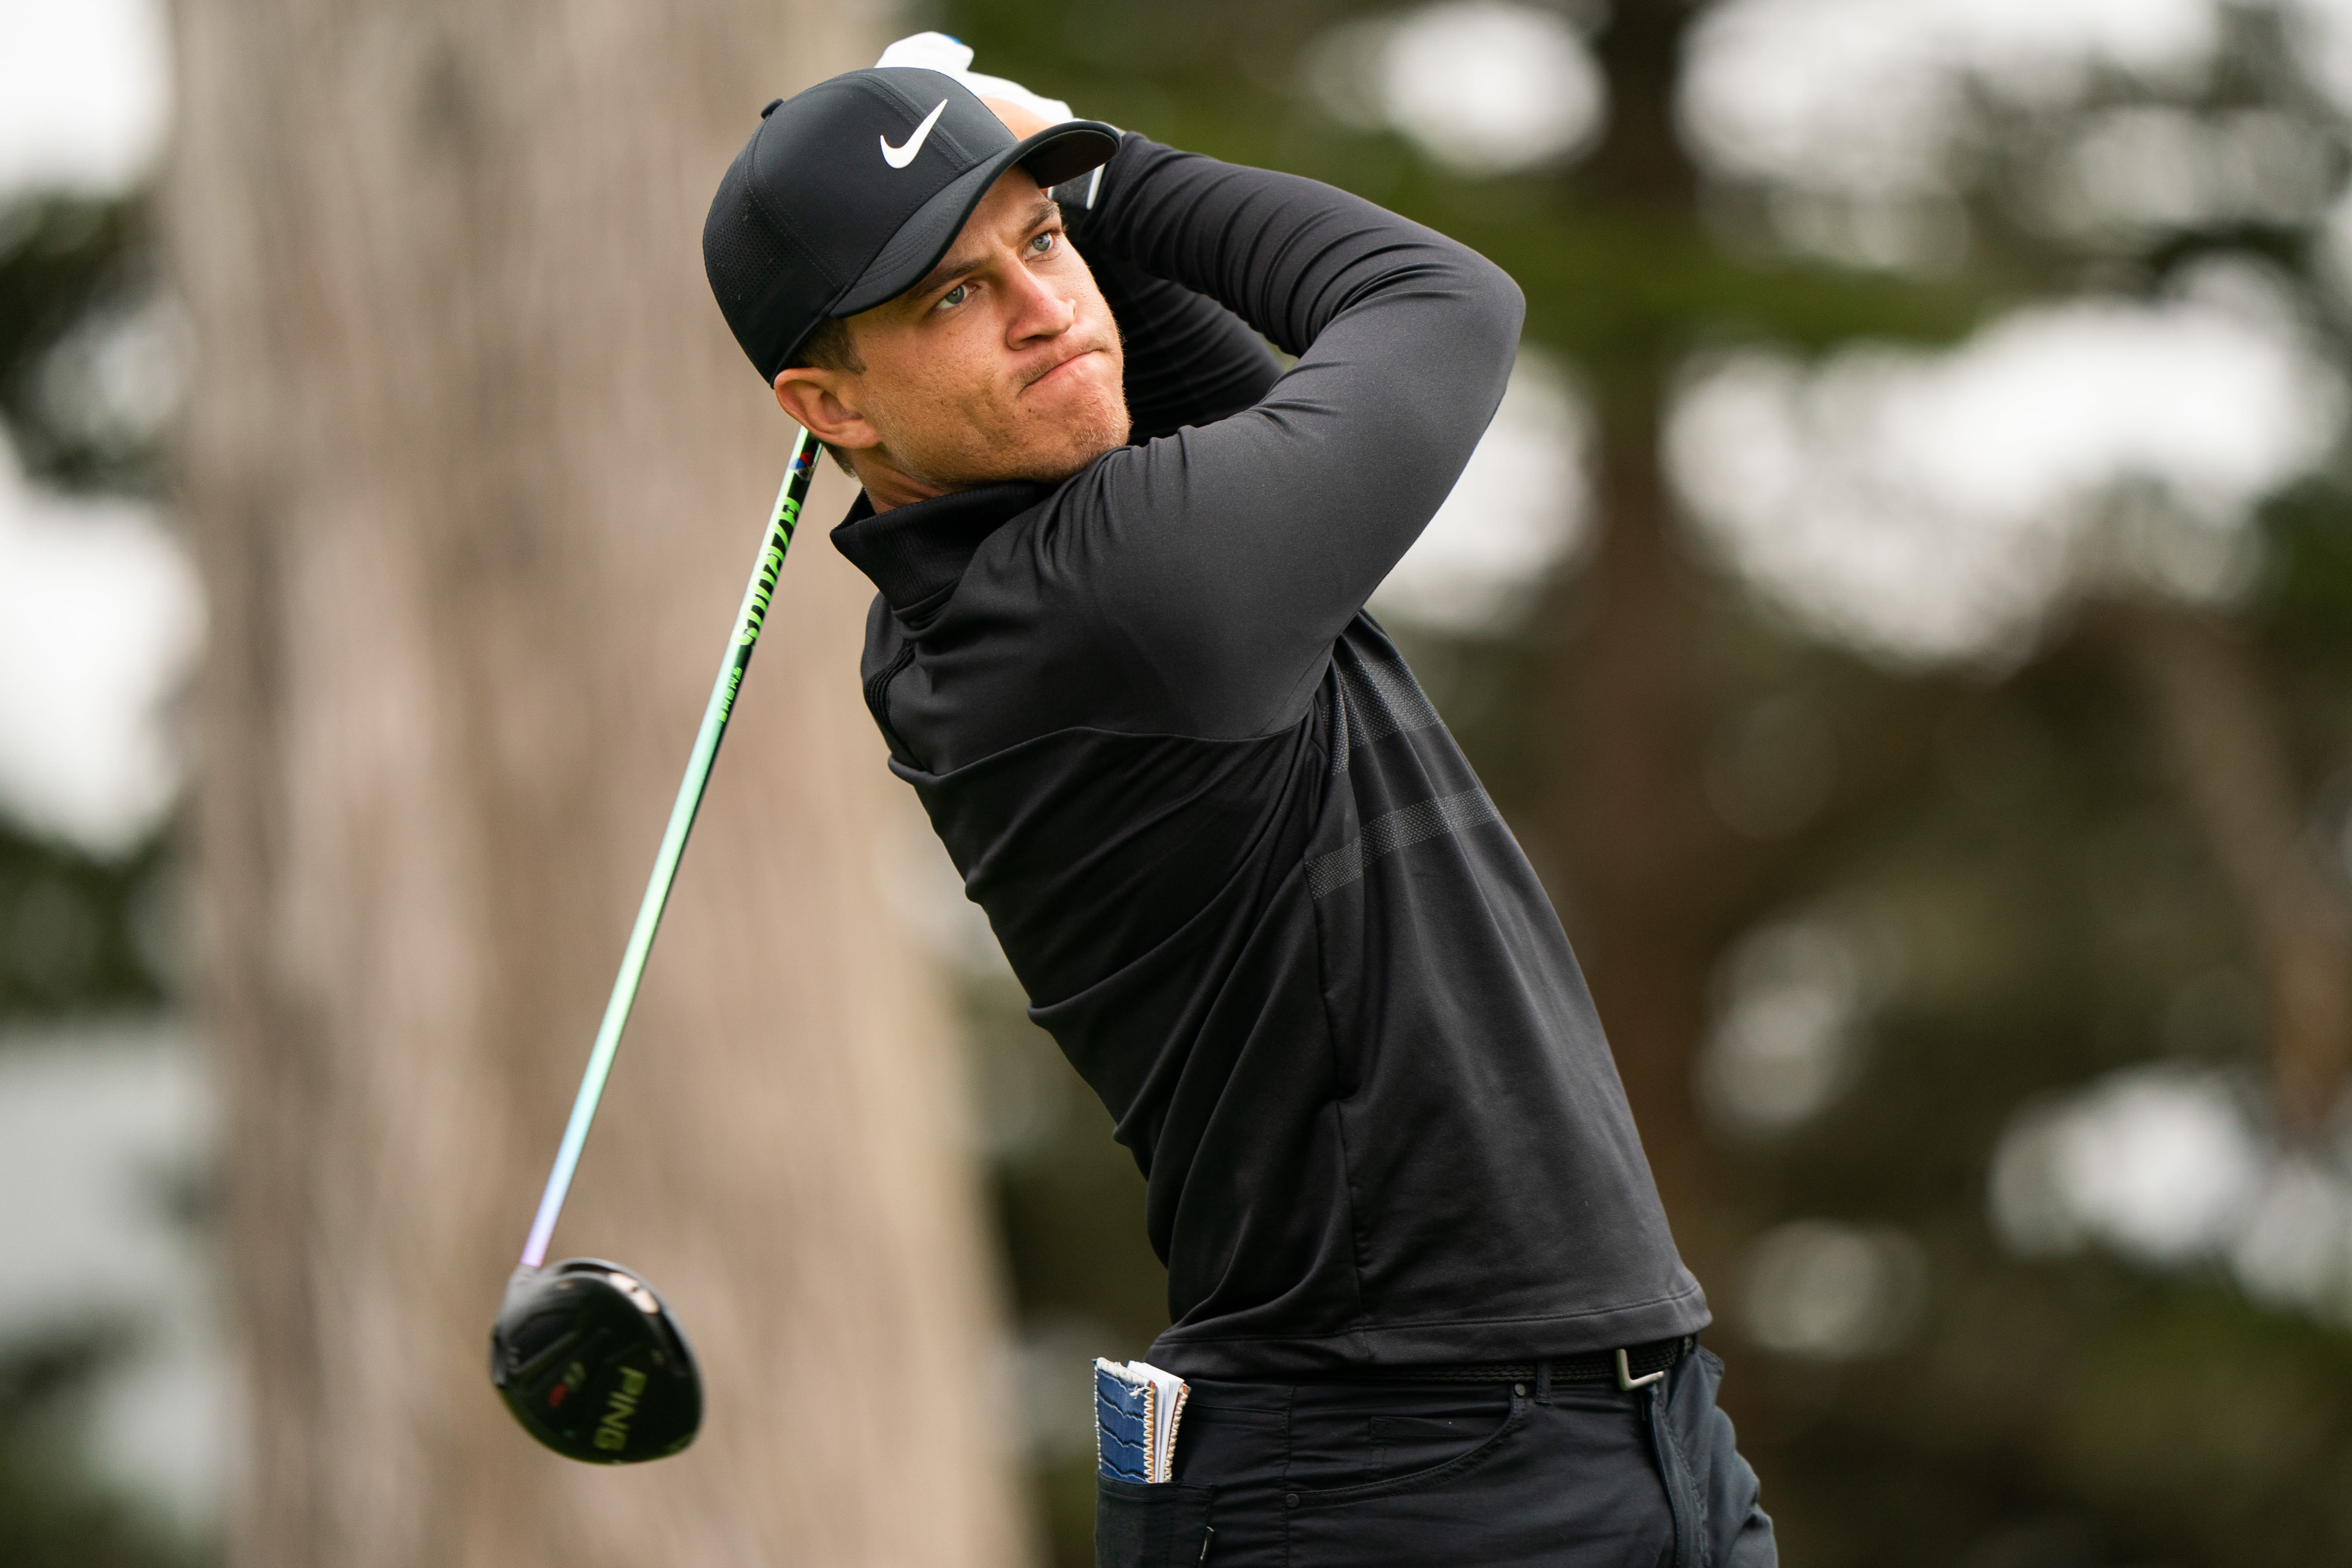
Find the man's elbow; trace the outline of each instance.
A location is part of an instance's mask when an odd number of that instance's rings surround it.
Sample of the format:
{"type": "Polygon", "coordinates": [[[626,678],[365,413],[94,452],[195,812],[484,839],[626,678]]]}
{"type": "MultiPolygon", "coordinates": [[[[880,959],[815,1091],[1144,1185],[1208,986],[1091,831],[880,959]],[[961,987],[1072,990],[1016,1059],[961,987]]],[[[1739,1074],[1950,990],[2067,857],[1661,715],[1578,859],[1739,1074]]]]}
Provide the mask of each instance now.
{"type": "Polygon", "coordinates": [[[1506,354],[1515,356],[1526,313],[1525,296],[1516,281],[1499,267],[1473,252],[1475,265],[1471,271],[1470,287],[1476,319],[1506,354]]]}

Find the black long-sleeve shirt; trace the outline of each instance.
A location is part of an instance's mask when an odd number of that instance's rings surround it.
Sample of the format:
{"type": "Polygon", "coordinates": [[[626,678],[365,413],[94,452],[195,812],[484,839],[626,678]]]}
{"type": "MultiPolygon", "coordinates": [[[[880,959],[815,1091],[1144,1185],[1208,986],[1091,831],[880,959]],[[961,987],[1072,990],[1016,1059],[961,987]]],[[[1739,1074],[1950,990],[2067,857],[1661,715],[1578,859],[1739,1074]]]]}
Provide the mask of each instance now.
{"type": "Polygon", "coordinates": [[[1058,485],[998,484],[875,513],[863,496],[833,538],[877,586],[862,673],[896,773],[912,784],[1046,1027],[1105,1103],[1148,1179],[1150,1239],[1169,1268],[1171,1323],[1150,1359],[1184,1375],[1244,1377],[1576,1353],[1693,1332],[1708,1321],[1702,1292],[1678,1259],[1591,1000],[1547,896],[1461,752],[1364,603],[1444,500],[1498,403],[1515,352],[1523,302],[1498,268],[1439,235],[1319,184],[1180,153],[1129,135],[1071,231],[1121,322],[1139,437],[1058,485]],[[1297,358],[1281,373],[1243,322],[1297,358]]]}

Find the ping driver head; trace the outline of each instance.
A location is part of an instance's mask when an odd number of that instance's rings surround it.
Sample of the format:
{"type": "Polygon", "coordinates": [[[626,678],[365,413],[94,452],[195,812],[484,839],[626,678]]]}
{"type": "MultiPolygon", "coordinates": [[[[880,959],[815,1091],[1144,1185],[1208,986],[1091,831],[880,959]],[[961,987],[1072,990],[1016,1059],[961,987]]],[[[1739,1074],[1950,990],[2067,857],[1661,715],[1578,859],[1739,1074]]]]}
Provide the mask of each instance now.
{"type": "Polygon", "coordinates": [[[567,1458],[590,1463],[622,1464],[664,1458],[684,1449],[694,1438],[703,1412],[699,1377],[689,1346],[665,1306],[641,1278],[620,1266],[595,1259],[572,1258],[546,1268],[519,1268],[510,1279],[491,1336],[491,1379],[518,1422],[545,1447],[567,1458]]]}

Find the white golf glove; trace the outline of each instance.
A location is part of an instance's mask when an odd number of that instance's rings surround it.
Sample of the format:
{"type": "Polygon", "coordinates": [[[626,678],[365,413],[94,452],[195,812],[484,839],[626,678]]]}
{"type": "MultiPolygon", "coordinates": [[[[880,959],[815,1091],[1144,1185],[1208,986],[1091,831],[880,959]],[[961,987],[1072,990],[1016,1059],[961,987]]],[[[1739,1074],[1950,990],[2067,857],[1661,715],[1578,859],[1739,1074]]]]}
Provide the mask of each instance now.
{"type": "Polygon", "coordinates": [[[978,97],[998,99],[1020,104],[1051,123],[1076,119],[1066,101],[1045,98],[1007,79],[970,71],[974,50],[945,33],[928,31],[903,37],[884,49],[877,67],[910,67],[932,69],[953,78],[978,97]]]}

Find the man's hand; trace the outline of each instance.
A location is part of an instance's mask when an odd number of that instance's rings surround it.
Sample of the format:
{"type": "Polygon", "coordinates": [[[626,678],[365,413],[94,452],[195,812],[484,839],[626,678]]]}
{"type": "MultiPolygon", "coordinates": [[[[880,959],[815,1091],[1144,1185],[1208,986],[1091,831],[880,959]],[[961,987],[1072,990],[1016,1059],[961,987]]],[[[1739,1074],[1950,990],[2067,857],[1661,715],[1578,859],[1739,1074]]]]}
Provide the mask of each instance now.
{"type": "Polygon", "coordinates": [[[884,50],[877,67],[915,67],[937,70],[956,79],[985,102],[1017,137],[1026,137],[1051,125],[1076,118],[1065,101],[1044,98],[1014,81],[969,70],[973,52],[969,47],[943,33],[929,31],[899,39],[884,50]]]}

